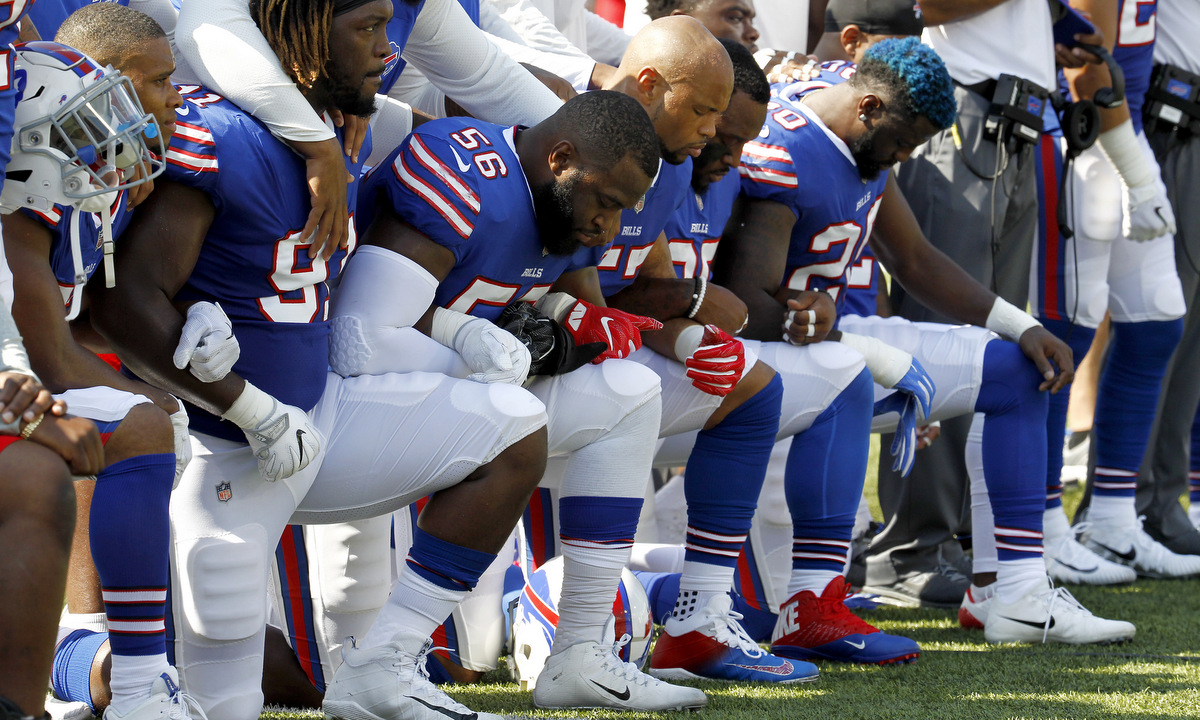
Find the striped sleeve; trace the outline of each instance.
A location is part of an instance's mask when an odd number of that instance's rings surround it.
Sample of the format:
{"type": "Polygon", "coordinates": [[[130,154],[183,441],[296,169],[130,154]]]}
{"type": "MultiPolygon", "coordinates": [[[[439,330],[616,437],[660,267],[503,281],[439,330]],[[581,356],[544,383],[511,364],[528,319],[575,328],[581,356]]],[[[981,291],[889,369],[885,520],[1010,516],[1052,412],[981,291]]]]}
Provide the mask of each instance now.
{"type": "Polygon", "coordinates": [[[199,113],[191,112],[189,121],[177,120],[176,129],[166,153],[167,174],[170,178],[198,188],[207,189],[215,185],[219,162],[213,133],[199,119],[199,113]]]}
{"type": "Polygon", "coordinates": [[[773,133],[767,137],[748,142],[744,147],[739,169],[743,193],[753,198],[774,200],[791,206],[798,187],[797,170],[790,151],[784,144],[776,141],[776,137],[773,133]]]}
{"type": "Polygon", "coordinates": [[[399,216],[436,242],[450,249],[461,260],[459,248],[472,236],[481,208],[481,203],[476,177],[464,160],[470,154],[457,152],[443,138],[417,132],[408,137],[393,157],[389,175],[384,183],[388,197],[399,216]]]}

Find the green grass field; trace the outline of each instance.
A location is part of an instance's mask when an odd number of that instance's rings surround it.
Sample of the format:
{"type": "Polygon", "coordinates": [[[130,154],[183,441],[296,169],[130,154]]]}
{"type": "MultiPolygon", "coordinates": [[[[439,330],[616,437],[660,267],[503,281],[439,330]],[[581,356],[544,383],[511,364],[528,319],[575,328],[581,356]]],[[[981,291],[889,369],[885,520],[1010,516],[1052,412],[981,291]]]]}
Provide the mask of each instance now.
{"type": "MultiPolygon", "coordinates": [[[[900,667],[870,667],[823,664],[818,682],[794,686],[740,685],[697,683],[710,697],[704,716],[734,720],[789,720],[796,717],[833,720],[921,718],[949,720],[1151,718],[1200,718],[1200,581],[1143,581],[1121,588],[1070,588],[1077,598],[1097,615],[1133,621],[1139,628],[1135,641],[1118,646],[989,646],[980,632],[960,629],[955,611],[915,610],[885,607],[863,615],[879,629],[918,639],[923,651],[918,663],[900,667]]],[[[607,712],[549,713],[534,709],[528,692],[520,692],[501,669],[489,675],[484,685],[453,688],[450,694],[473,709],[523,717],[635,718],[639,715],[607,712]]],[[[318,713],[278,710],[262,715],[269,719],[321,717],[318,713]]],[[[1065,499],[1070,513],[1079,501],[1080,489],[1070,488],[1065,499]]],[[[686,713],[667,713],[645,717],[697,717],[686,713]]],[[[873,478],[868,479],[868,495],[874,499],[873,478]]]]}

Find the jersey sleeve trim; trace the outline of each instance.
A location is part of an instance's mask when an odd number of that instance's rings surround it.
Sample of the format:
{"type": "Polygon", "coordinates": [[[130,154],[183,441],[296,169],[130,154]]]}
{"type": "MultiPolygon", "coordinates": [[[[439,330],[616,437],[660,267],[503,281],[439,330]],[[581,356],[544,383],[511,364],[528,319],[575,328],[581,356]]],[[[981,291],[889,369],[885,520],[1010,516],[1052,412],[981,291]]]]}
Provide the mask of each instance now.
{"type": "Polygon", "coordinates": [[[211,131],[201,126],[177,120],[175,133],[167,150],[166,157],[167,162],[189,171],[215,173],[219,171],[219,164],[215,151],[215,141],[211,131]]]}
{"type": "Polygon", "coordinates": [[[421,143],[415,134],[412,138],[413,142],[399,153],[392,165],[394,173],[402,185],[420,197],[440,215],[463,240],[469,238],[474,228],[473,223],[436,188],[415,173],[409,164],[410,161],[420,163],[412,145],[421,143]]]}
{"type": "Polygon", "coordinates": [[[435,155],[428,148],[418,136],[414,136],[412,145],[416,159],[423,166],[446,184],[452,192],[477,215],[480,210],[480,202],[476,193],[472,190],[447,166],[435,155]]]}

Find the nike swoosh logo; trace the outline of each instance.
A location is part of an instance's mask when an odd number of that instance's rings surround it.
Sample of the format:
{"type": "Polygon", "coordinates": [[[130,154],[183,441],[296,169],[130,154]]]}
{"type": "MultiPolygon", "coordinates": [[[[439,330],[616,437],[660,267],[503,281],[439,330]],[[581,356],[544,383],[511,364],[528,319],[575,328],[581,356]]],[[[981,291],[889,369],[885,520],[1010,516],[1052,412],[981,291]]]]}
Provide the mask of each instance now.
{"type": "Polygon", "coordinates": [[[460,172],[466,172],[470,170],[470,166],[463,162],[459,156],[454,148],[450,148],[453,154],[460,172]]]}
{"type": "Polygon", "coordinates": [[[478,720],[478,713],[462,713],[446,708],[435,706],[415,696],[406,696],[410,699],[424,706],[437,713],[453,720],[478,720]]]}
{"type": "Polygon", "coordinates": [[[605,332],[608,339],[608,343],[609,347],[615,349],[615,345],[609,328],[612,318],[606,316],[601,318],[601,325],[605,332]]]}
{"type": "Polygon", "coordinates": [[[304,446],[302,438],[305,433],[302,429],[296,429],[296,439],[298,444],[299,452],[299,462],[302,464],[304,461],[304,446]]]}
{"type": "Polygon", "coordinates": [[[620,693],[615,690],[592,680],[593,684],[618,699],[624,701],[629,699],[630,693],[628,686],[620,693]]]}
{"type": "Polygon", "coordinates": [[[856,643],[849,640],[843,640],[847,644],[860,650],[865,648],[865,641],[861,641],[856,643]]]}
{"type": "Polygon", "coordinates": [[[1100,547],[1118,557],[1126,561],[1133,561],[1136,557],[1136,549],[1132,547],[1128,552],[1119,552],[1112,548],[1097,542],[1096,544],[1100,547]]]}
{"type": "Polygon", "coordinates": [[[1053,628],[1055,625],[1055,619],[1051,616],[1049,623],[1025,620],[1004,616],[1000,616],[1008,620],[1022,624],[1039,629],[1044,629],[1053,628]]]}
{"type": "Polygon", "coordinates": [[[1060,559],[1056,559],[1055,562],[1064,567],[1081,573],[1090,573],[1096,571],[1098,567],[1082,568],[1063,561],[1060,559]]]}

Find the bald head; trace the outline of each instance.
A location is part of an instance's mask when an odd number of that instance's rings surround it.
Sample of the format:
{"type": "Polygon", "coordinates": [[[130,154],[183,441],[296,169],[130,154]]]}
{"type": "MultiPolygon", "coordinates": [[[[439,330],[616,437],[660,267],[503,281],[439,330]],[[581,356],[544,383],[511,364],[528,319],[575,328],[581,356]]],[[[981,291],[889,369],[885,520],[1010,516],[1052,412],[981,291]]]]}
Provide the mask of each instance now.
{"type": "Polygon", "coordinates": [[[645,68],[653,68],[669,82],[686,82],[715,75],[716,80],[726,81],[732,89],[732,65],[727,54],[716,39],[700,22],[688,16],[668,16],[654,21],[643,27],[630,42],[620,64],[620,70],[633,76],[645,68]]]}
{"type": "Polygon", "coordinates": [[[609,88],[623,92],[638,100],[650,115],[659,139],[664,160],[673,164],[679,164],[699,154],[708,139],[715,135],[716,121],[728,105],[733,87],[733,68],[728,53],[702,24],[689,16],[668,16],[649,23],[632,39],[609,88]]]}

